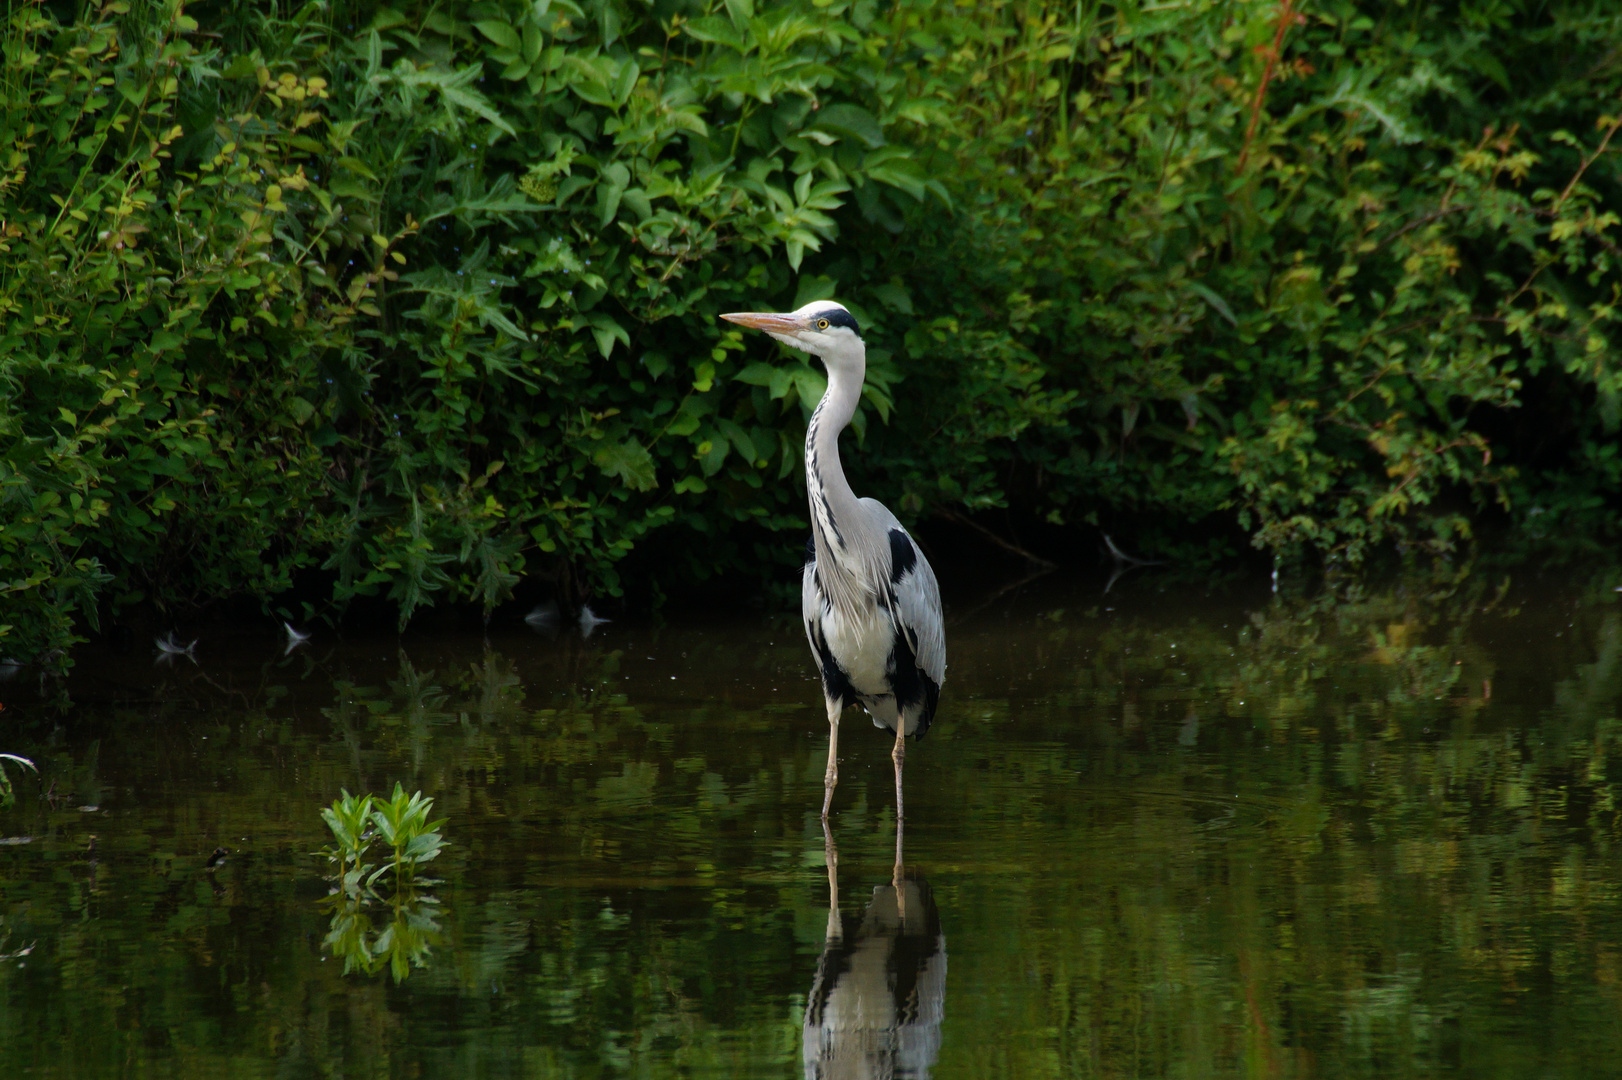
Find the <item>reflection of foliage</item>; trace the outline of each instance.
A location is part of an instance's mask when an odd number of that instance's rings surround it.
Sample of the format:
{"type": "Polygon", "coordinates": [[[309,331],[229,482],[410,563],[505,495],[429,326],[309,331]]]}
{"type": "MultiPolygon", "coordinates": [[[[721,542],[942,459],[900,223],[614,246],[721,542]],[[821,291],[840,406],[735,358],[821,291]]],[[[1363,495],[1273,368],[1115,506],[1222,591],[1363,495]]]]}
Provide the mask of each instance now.
{"type": "Polygon", "coordinates": [[[13,763],[28,770],[38,772],[31,760],[17,755],[6,753],[0,753],[0,807],[10,806],[15,798],[13,782],[7,771],[7,762],[13,763]]]}
{"type": "Polygon", "coordinates": [[[321,853],[337,866],[336,885],[327,903],[332,910],[330,931],[322,944],[345,961],[345,973],[357,969],[370,973],[386,965],[397,982],[405,978],[410,966],[424,966],[431,944],[439,940],[439,927],[431,915],[439,901],[417,889],[433,882],[415,877],[418,867],[438,857],[446,844],[439,831],[445,820],[429,821],[433,802],[419,791],[407,797],[399,782],[388,799],[376,795],[354,796],[347,791],[321,814],[333,835],[335,844],[321,853]],[[374,841],[381,841],[393,853],[376,866],[362,860],[374,841]],[[386,903],[392,915],[387,925],[378,931],[369,910],[375,903],[386,903]],[[386,901],[378,892],[377,885],[391,869],[393,889],[386,901]]]}
{"type": "Polygon", "coordinates": [[[412,967],[424,967],[432,946],[442,939],[440,926],[434,918],[437,902],[433,897],[408,889],[395,895],[385,904],[390,919],[379,929],[363,896],[336,894],[327,901],[332,909],[330,929],[322,945],[344,961],[344,972],[360,971],[370,975],[386,967],[396,982],[404,981],[412,967]]]}
{"type": "MultiPolygon", "coordinates": [[[[938,1077],[1596,1075],[1622,1056],[1622,951],[1613,932],[1622,922],[1622,576],[1609,570],[1587,582],[1415,579],[1321,596],[1183,597],[1165,578],[1122,579],[1104,600],[1056,582],[953,629],[953,676],[940,730],[919,747],[909,779],[909,859],[928,875],[955,942],[938,1077]]],[[[51,779],[97,766],[57,815],[30,799],[5,814],[6,832],[40,838],[0,852],[3,915],[15,943],[39,942],[25,969],[0,964],[0,1075],[260,1075],[273,1055],[297,1075],[785,1076],[799,1065],[802,1001],[827,929],[827,896],[817,815],[824,767],[820,699],[796,626],[651,630],[614,651],[587,643],[475,642],[351,653],[341,683],[298,682],[272,706],[219,697],[208,709],[80,707],[60,745],[19,745],[51,779]],[[284,857],[334,842],[310,810],[337,792],[393,791],[396,776],[467,831],[431,865],[445,910],[370,902],[339,924],[309,902],[307,863],[284,857]],[[252,834],[209,891],[172,853],[252,834]],[[79,814],[77,802],[118,802],[132,788],[143,798],[141,815],[79,814]],[[105,1056],[86,1064],[37,1031],[66,1031],[105,1056]],[[408,996],[386,985],[397,956],[411,976],[408,996]],[[411,969],[415,931],[434,949],[428,967],[411,969]]],[[[891,771],[883,736],[851,717],[836,828],[850,881],[887,873],[891,771]]]]}
{"type": "Polygon", "coordinates": [[[10,948],[11,942],[11,934],[9,929],[0,930],[0,961],[13,961],[30,955],[38,944],[34,942],[14,948],[10,948]]]}
{"type": "Polygon", "coordinates": [[[963,1001],[955,1019],[972,1030],[1040,1030],[1051,1038],[996,1044],[1008,1075],[1176,1074],[1201,1061],[1212,1075],[1426,1075],[1510,1057],[1574,1077],[1621,1048],[1613,1035],[1619,953],[1605,931],[1622,912],[1615,853],[1622,817],[1622,613],[1611,570],[1574,596],[1560,582],[1433,578],[1307,597],[1271,597],[1248,611],[1201,617],[1167,611],[1153,588],[1110,600],[1121,616],[1094,609],[1000,639],[972,662],[1021,675],[1003,691],[983,676],[953,753],[967,752],[937,787],[908,798],[981,824],[980,845],[1015,847],[1043,869],[1034,878],[963,887],[953,925],[990,936],[952,972],[971,986],[1018,978],[1043,988],[1043,997],[963,1001]],[[1015,934],[986,913],[1022,911],[1015,934]]]}

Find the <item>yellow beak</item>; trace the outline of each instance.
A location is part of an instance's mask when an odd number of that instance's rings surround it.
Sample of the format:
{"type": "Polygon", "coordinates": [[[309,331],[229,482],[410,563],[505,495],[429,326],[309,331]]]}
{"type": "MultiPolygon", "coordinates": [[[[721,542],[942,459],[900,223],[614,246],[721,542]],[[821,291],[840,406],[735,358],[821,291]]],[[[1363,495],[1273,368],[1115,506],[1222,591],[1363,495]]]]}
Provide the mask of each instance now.
{"type": "Polygon", "coordinates": [[[748,327],[762,330],[771,333],[790,334],[806,329],[802,321],[790,314],[776,313],[745,312],[721,314],[720,318],[748,327]]]}

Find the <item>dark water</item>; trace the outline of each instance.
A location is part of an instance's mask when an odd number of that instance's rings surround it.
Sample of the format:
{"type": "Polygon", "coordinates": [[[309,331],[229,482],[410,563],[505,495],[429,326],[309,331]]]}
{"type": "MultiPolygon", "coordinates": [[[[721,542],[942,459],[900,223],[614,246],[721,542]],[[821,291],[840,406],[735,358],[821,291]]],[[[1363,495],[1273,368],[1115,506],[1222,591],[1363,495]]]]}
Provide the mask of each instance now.
{"type": "MultiPolygon", "coordinates": [[[[154,666],[149,652],[83,655],[65,715],[39,704],[23,679],[0,685],[0,750],[29,754],[40,766],[0,822],[0,1077],[777,1077],[818,1076],[1051,1077],[1622,1076],[1622,571],[1566,577],[1410,583],[1339,599],[1288,599],[1139,578],[1100,596],[1100,582],[1037,581],[978,610],[957,605],[941,721],[909,756],[904,881],[891,885],[895,831],[887,738],[848,713],[833,834],[838,854],[838,916],[832,920],[819,809],[826,732],[805,646],[794,624],[746,619],[721,626],[607,626],[550,640],[516,626],[489,637],[314,642],[285,659],[267,631],[204,640],[195,665],[154,666]],[[451,845],[394,936],[407,976],[351,971],[332,953],[323,807],[343,788],[383,792],[399,780],[434,797],[451,845]]],[[[374,940],[394,916],[383,903],[371,910],[374,940]]]]}

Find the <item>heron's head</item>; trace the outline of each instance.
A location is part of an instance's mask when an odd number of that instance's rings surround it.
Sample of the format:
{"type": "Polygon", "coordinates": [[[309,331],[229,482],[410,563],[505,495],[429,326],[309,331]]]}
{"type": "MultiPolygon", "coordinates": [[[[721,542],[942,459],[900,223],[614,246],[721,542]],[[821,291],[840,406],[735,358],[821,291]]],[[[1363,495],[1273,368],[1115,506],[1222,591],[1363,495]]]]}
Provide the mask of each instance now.
{"type": "Polygon", "coordinates": [[[755,312],[722,314],[722,318],[747,327],[763,330],[782,343],[818,356],[831,367],[835,365],[865,364],[865,351],[856,319],[845,307],[832,300],[812,301],[790,313],[771,313],[755,312]]]}

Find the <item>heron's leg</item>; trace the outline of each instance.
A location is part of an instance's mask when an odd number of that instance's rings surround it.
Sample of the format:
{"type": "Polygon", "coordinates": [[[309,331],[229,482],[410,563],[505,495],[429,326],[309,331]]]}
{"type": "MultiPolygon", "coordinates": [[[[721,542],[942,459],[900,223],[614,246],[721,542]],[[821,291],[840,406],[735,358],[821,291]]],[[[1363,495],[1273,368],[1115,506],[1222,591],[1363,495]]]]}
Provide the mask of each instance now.
{"type": "Polygon", "coordinates": [[[838,903],[838,876],[837,872],[838,856],[836,846],[826,818],[822,822],[825,841],[825,863],[827,870],[829,886],[829,911],[826,937],[829,942],[842,938],[842,925],[839,918],[838,903]]]}
{"type": "Polygon", "coordinates": [[[898,903],[902,881],[903,867],[903,841],[904,819],[903,786],[903,766],[905,755],[905,717],[897,716],[897,733],[892,755],[895,772],[896,798],[896,848],[893,875],[893,885],[898,891],[898,903]]]}
{"type": "Polygon", "coordinates": [[[838,779],[837,756],[838,733],[840,714],[842,710],[842,702],[828,699],[826,703],[828,715],[830,731],[827,765],[825,772],[825,795],[821,816],[826,828],[826,824],[833,794],[838,779]]]}

